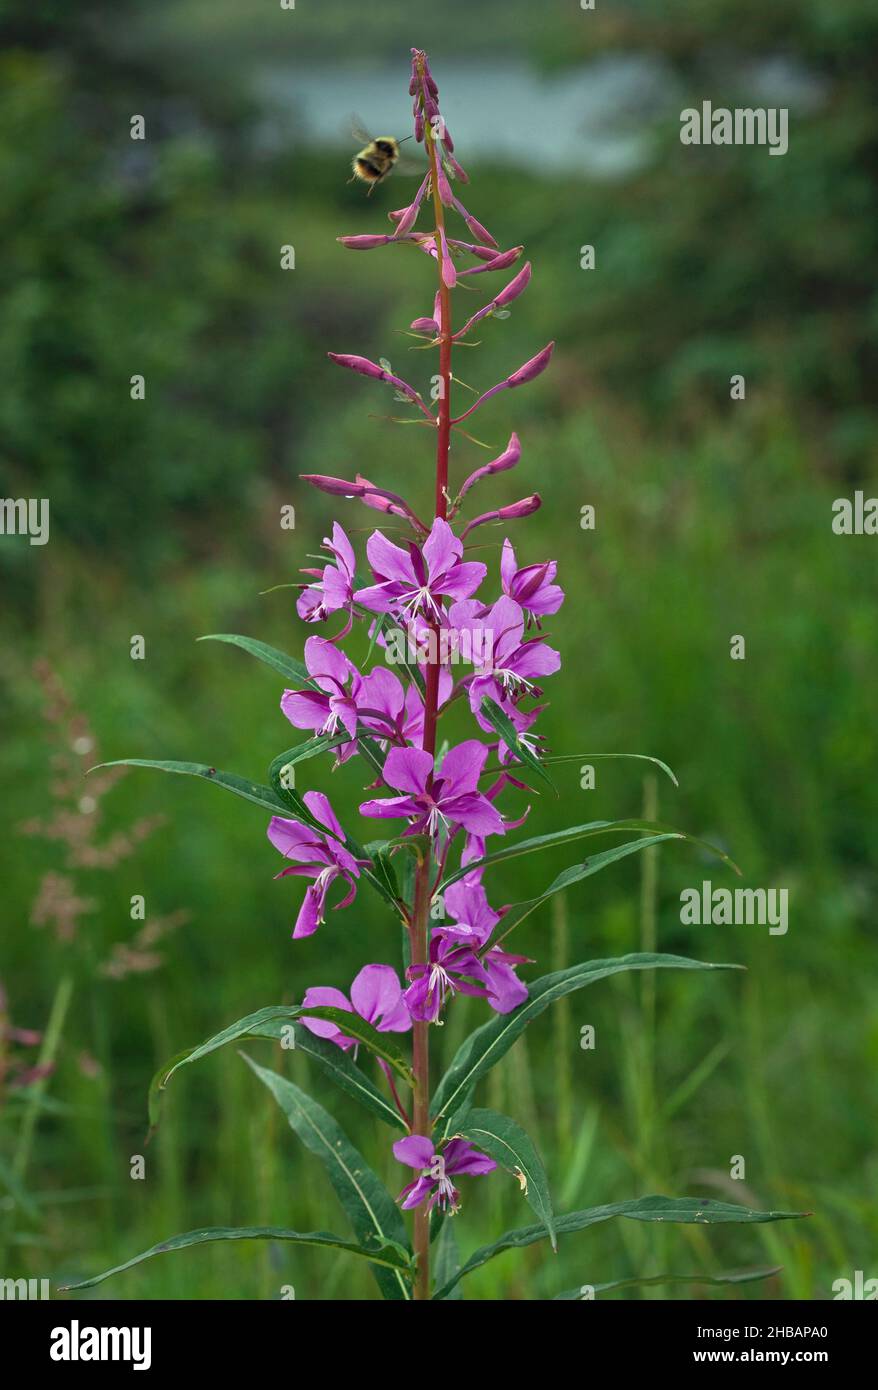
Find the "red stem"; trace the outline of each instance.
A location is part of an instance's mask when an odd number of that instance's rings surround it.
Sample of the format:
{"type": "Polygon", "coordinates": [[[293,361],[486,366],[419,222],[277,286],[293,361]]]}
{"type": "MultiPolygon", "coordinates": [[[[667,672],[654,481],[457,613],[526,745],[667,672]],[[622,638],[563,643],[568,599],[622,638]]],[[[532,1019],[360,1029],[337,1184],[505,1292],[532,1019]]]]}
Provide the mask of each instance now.
{"type": "MultiPolygon", "coordinates": [[[[440,233],[444,233],[444,211],[438,192],[438,154],[428,121],[425,130],[425,143],[431,166],[431,181],[436,227],[435,233],[439,274],[439,373],[441,381],[438,405],[435,495],[435,516],[446,519],[448,506],[447,491],[451,417],[451,361],[452,339],[450,293],[443,279],[442,245],[440,233]]],[[[413,1133],[431,1136],[432,1126],[429,1111],[429,1023],[415,1021],[413,1025],[413,1069],[416,1085],[414,1096],[413,1133]]],[[[410,942],[412,965],[428,964],[431,860],[426,854],[416,870],[410,942]]],[[[414,1214],[414,1248],[417,1264],[414,1298],[420,1301],[430,1298],[429,1237],[429,1213],[422,1203],[414,1214]]],[[[435,756],[438,713],[438,689],[440,669],[437,642],[436,661],[427,665],[423,748],[435,756]]]]}

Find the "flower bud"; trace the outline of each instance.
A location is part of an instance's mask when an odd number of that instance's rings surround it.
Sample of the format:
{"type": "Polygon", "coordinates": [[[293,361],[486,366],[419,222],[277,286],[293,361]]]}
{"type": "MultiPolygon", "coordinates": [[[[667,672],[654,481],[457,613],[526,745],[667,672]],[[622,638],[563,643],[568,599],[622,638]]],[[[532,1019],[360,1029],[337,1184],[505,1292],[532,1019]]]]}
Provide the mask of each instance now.
{"type": "Polygon", "coordinates": [[[527,262],[509,284],[492,301],[494,306],[501,307],[511,302],[525,290],[531,278],[531,262],[527,262]]]}
{"type": "Polygon", "coordinates": [[[338,354],[329,352],[328,357],[337,364],[363,375],[380,380],[386,380],[388,374],[377,364],[363,357],[349,354],[338,354]]]}
{"type": "Polygon", "coordinates": [[[438,190],[440,199],[443,205],[449,207],[453,205],[454,198],[448,178],[442,163],[440,161],[437,174],[438,190]]]}
{"type": "Polygon", "coordinates": [[[478,516],[465,527],[460,537],[462,541],[472,529],[490,522],[503,522],[513,519],[519,519],[535,513],[541,506],[541,498],[539,494],[534,494],[515,503],[478,516]]]}
{"type": "Polygon", "coordinates": [[[324,475],[300,475],[303,481],[306,481],[320,490],[332,495],[342,496],[350,498],[358,495],[359,491],[357,485],[346,480],[324,475]]]}
{"type": "MultiPolygon", "coordinates": [[[[459,249],[476,256],[482,260],[487,261],[494,259],[497,254],[496,249],[470,243],[459,239],[450,239],[450,243],[459,249]]],[[[477,268],[469,269],[461,273],[469,274],[474,273],[474,269],[482,269],[482,266],[477,268]]]]}
{"type": "Polygon", "coordinates": [[[457,179],[463,183],[469,183],[469,178],[467,173],[451,153],[447,153],[447,162],[451,170],[457,179]]]}
{"type": "Polygon", "coordinates": [[[418,393],[405,381],[368,359],[356,355],[328,353],[327,356],[336,363],[365,376],[391,384],[410,399],[418,404],[424,413],[429,416],[430,412],[425,407],[418,393]]]}
{"type": "Polygon", "coordinates": [[[444,230],[440,229],[441,265],[441,274],[443,283],[449,288],[454,288],[457,279],[455,266],[450,253],[444,230]]]}
{"type": "Polygon", "coordinates": [[[554,347],[554,341],[552,341],[539,353],[527,362],[514,373],[506,379],[507,387],[513,388],[529,382],[541,374],[547,367],[551,358],[554,347]]]}
{"type": "Polygon", "coordinates": [[[466,479],[460,489],[458,500],[461,500],[474,485],[483,478],[502,471],[506,471],[516,466],[519,461],[521,453],[521,447],[517,433],[513,432],[510,437],[507,447],[497,458],[477,469],[466,479]]]}
{"type": "Polygon", "coordinates": [[[473,235],[479,242],[495,248],[499,247],[498,243],[481,223],[469,213],[456,197],[453,201],[453,205],[463,218],[473,235]]]}
{"type": "Polygon", "coordinates": [[[337,241],[348,249],[365,251],[393,242],[395,238],[389,235],[382,235],[363,234],[357,235],[337,237],[337,241]]]}

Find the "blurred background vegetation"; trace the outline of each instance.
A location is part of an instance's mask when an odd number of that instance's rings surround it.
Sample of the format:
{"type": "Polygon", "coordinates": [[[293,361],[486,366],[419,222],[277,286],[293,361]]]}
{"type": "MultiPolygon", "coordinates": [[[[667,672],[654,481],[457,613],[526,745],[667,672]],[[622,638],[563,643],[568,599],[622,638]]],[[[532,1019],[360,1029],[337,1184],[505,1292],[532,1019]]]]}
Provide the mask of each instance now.
{"type": "MultiPolygon", "coordinates": [[[[680,925],[680,889],[727,873],[684,848],[621,864],[525,923],[517,946],[547,968],[648,945],[748,966],[747,975],[611,980],[547,1013],[493,1073],[482,1094],[536,1135],[561,1210],[662,1190],[814,1211],[808,1222],[713,1232],[619,1222],[491,1263],[468,1281],[467,1296],[531,1298],[635,1273],[715,1271],[776,1262],[784,1273],[733,1296],[830,1298],[833,1279],[875,1271],[878,1170],[874,1124],[878,1023],[875,1008],[875,539],[832,534],[831,501],[875,484],[878,8],[858,0],[615,0],[587,13],[571,3],[449,2],[419,22],[404,0],[251,10],[238,0],[83,0],[1,3],[0,492],[51,499],[51,543],[2,538],[3,872],[0,1160],[5,1275],[87,1276],[181,1229],[253,1223],[344,1229],[323,1177],[234,1053],[220,1053],[174,1082],[143,1182],[129,1178],[130,1155],[143,1153],[146,1087],[155,1066],[245,1013],[322,983],[345,987],[364,960],[396,960],[398,929],[367,896],[305,943],[289,942],[299,890],[281,880],[259,809],[190,783],[132,771],[116,783],[82,779],[101,756],[188,757],[263,779],[270,759],[294,741],[278,707],[282,682],[234,649],[194,643],[204,632],[243,631],[298,654],[305,635],[287,588],[331,524],[331,499],[304,490],[299,472],[363,473],[416,499],[431,494],[428,441],[387,423],[381,390],[330,368],[327,350],[386,356],[420,384],[431,370],[397,333],[432,302],[430,269],[415,255],[345,253],[336,236],[381,228],[412,185],[398,174],[369,200],[348,179],[348,112],[405,134],[409,46],[427,47],[471,186],[466,201],[504,245],[525,244],[535,280],[506,323],[489,322],[462,376],[484,388],[555,337],[554,368],[535,386],[485,407],[477,434],[500,448],[514,426],[525,448],[517,474],[492,485],[503,502],[538,487],[544,509],[512,536],[524,563],[555,555],[570,599],[550,630],[566,661],[542,724],[555,751],[642,751],[668,760],[682,785],[643,783],[634,763],[598,764],[597,789],[583,792],[575,763],[531,813],[532,830],[648,809],[730,849],[749,883],[790,889],[790,931],[680,925]],[[707,98],[717,105],[789,106],[790,152],[680,145],[679,110],[707,98]],[[733,373],[746,375],[746,401],[728,398],[733,373]],[[746,636],[746,662],[730,661],[729,639],[746,636]],[[596,531],[579,529],[582,505],[597,507],[596,531]],[[728,1179],[734,1154],[746,1158],[746,1183],[728,1179]],[[147,140],[129,139],[131,115],[145,116],[147,140]],[[129,399],[133,373],[146,376],[146,400],[129,399]],[[597,1028],[595,1052],[578,1047],[585,1023],[597,1028]],[[131,635],[145,637],[146,660],[129,659],[131,635]],[[295,245],[296,270],[279,268],[283,245],[295,245]],[[145,923],[128,915],[136,894],[146,897],[145,923]],[[585,244],[596,247],[596,269],[579,268],[585,244]],[[296,530],[279,526],[286,504],[296,506],[296,530]]],[[[275,1297],[290,1282],[300,1298],[374,1297],[370,1274],[315,1251],[209,1247],[149,1263],[99,1290],[111,1297],[275,1297]]],[[[468,1188],[458,1231],[465,1252],[530,1216],[511,1177],[468,1188]]],[[[406,1177],[368,1121],[338,1092],[326,1101],[394,1191],[406,1177]]],[[[497,902],[528,898],[571,859],[561,853],[516,860],[492,888],[497,902]]],[[[354,763],[332,777],[333,801],[355,830],[363,776],[354,763]]],[[[482,1009],[466,1000],[435,1042],[446,1060],[482,1009]]],[[[302,1056],[279,1063],[325,1098],[302,1056]]],[[[298,784],[327,786],[328,765],[309,762],[298,784]]],[[[370,518],[351,509],[343,519],[362,543],[370,518]]],[[[457,477],[487,456],[461,444],[457,477]]],[[[497,557],[502,533],[484,530],[484,559],[497,557]]]]}

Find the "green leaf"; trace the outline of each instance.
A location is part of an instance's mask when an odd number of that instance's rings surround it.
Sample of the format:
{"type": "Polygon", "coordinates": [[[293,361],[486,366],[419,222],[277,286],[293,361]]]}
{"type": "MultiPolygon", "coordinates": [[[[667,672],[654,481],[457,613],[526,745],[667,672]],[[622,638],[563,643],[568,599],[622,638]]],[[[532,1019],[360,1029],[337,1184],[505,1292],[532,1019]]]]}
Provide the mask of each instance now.
{"type": "Polygon", "coordinates": [[[757,1281],[774,1276],[781,1272],[782,1266],[711,1276],[705,1274],[675,1275],[636,1276],[601,1284],[585,1285],[556,1294],[553,1301],[588,1301],[583,1299],[582,1288],[587,1286],[595,1294],[631,1287],[655,1285],[738,1285],[757,1281]]]}
{"type": "Polygon", "coordinates": [[[508,1170],[523,1177],[522,1193],[545,1227],[553,1248],[557,1248],[553,1211],[547,1176],[541,1159],[529,1135],[511,1118],[488,1109],[472,1109],[467,1115],[459,1131],[463,1137],[471,1142],[508,1170]]]}
{"type": "Polygon", "coordinates": [[[504,914],[485,948],[498,944],[517,926],[553,895],[588,877],[595,875],[619,860],[675,837],[671,835],[644,836],[641,840],[632,841],[595,855],[579,864],[574,865],[563,871],[538,898],[511,905],[504,914]]]}
{"type": "Polygon", "coordinates": [[[344,844],[344,836],[340,836],[324,824],[310,812],[301,795],[294,786],[287,783],[284,774],[285,770],[290,764],[287,754],[283,754],[273,760],[269,768],[269,778],[273,791],[285,809],[285,813],[316,830],[322,836],[344,844]]]}
{"type": "Polygon", "coordinates": [[[88,771],[93,771],[103,767],[122,766],[151,768],[172,773],[200,777],[260,806],[274,814],[288,812],[285,804],[271,788],[233,774],[224,772],[208,765],[184,761],[134,759],[121,759],[97,765],[88,771]]]}
{"type": "MultiPolygon", "coordinates": [[[[293,1129],[308,1149],[322,1161],[335,1191],[350,1221],[358,1242],[364,1247],[385,1246],[391,1242],[405,1250],[410,1249],[404,1224],[400,1212],[389,1193],[332,1117],[315,1101],[291,1082],[270,1070],[262,1068],[242,1054],[250,1067],[271,1092],[293,1129]]],[[[410,1298],[410,1288],[401,1271],[374,1268],[373,1272],[385,1298],[397,1300],[410,1298]]]]}
{"type": "Polygon", "coordinates": [[[417,863],[422,863],[425,857],[429,858],[432,851],[432,845],[431,836],[424,834],[398,836],[383,842],[374,842],[369,848],[369,852],[374,848],[393,853],[406,851],[412,855],[417,863]]]}
{"type": "MultiPolygon", "coordinates": [[[[238,646],[297,685],[313,689],[318,688],[302,662],[259,640],[236,634],[209,634],[198,639],[199,641],[214,640],[238,646]]],[[[377,773],[383,768],[383,756],[374,739],[362,735],[357,741],[360,751],[377,773]]]]}
{"type": "Polygon", "coordinates": [[[358,1100],[387,1123],[407,1133],[406,1126],[393,1105],[343,1050],[327,1040],[317,1037],[301,1024],[294,1021],[299,1011],[295,1006],[269,1006],[244,1017],[195,1048],[184,1050],[156,1072],[149,1090],[149,1113],[151,1129],[155,1129],[159,1121],[162,1093],[177,1070],[210,1054],[230,1042],[261,1038],[279,1041],[285,1036],[285,1030],[292,1029],[296,1048],[315,1060],[339,1088],[358,1100]]]}
{"type": "MultiPolygon", "coordinates": [[[[435,1287],[441,1287],[448,1283],[452,1283],[452,1289],[448,1296],[449,1300],[459,1300],[463,1298],[462,1286],[457,1280],[461,1263],[455,1223],[452,1219],[446,1219],[442,1224],[435,1243],[436,1248],[433,1260],[433,1278],[435,1287]]],[[[435,1215],[438,1208],[434,1208],[435,1215]]]]}
{"type": "Polygon", "coordinates": [[[283,785],[283,770],[350,741],[349,735],[344,731],[342,734],[328,735],[311,738],[287,750],[271,761],[269,772],[271,784],[277,790],[275,783],[276,779],[283,785]]]}
{"type": "Polygon", "coordinates": [[[383,771],[385,755],[374,738],[358,734],[357,741],[359,752],[364,759],[372,768],[376,775],[380,776],[383,771]]]}
{"type": "Polygon", "coordinates": [[[300,1006],[295,1010],[298,1016],[322,1019],[337,1024],[346,1036],[352,1037],[367,1047],[378,1057],[386,1061],[409,1087],[415,1088],[415,1080],[410,1068],[399,1048],[390,1039],[387,1033],[382,1033],[358,1014],[330,1006],[300,1006]]]}
{"type": "Polygon", "coordinates": [[[401,892],[395,869],[389,854],[383,846],[375,847],[370,845],[365,852],[372,858],[373,871],[379,893],[396,906],[401,903],[401,892]]]}
{"type": "Polygon", "coordinates": [[[410,1263],[395,1244],[389,1243],[383,1247],[368,1248],[328,1232],[299,1232],[282,1228],[256,1226],[237,1228],[204,1228],[171,1237],[119,1265],[81,1282],[59,1286],[60,1291],[78,1291],[94,1287],[107,1279],[157,1255],[215,1241],[258,1240],[287,1241],[300,1245],[326,1247],[358,1256],[393,1273],[389,1277],[401,1277],[401,1272],[408,1270],[410,1263]]]}
{"type": "Polygon", "coordinates": [[[557,792],[555,786],[542,763],[529,746],[520,739],[514,724],[502,708],[491,697],[484,696],[481,702],[481,712],[496,731],[504,743],[518,760],[532,769],[544,783],[557,792]]]}
{"type": "Polygon", "coordinates": [[[195,1047],[182,1050],[156,1071],[150,1084],[149,1093],[149,1110],[151,1125],[158,1121],[161,1094],[177,1071],[183,1066],[199,1060],[229,1043],[247,1038],[265,1037],[280,1038],[284,1025],[290,1025],[297,1015],[295,1006],[268,1006],[243,1017],[195,1047]]]}
{"type": "Polygon", "coordinates": [[[510,932],[552,896],[591,876],[595,875],[620,860],[677,837],[673,834],[660,834],[625,843],[594,855],[588,859],[565,870],[535,899],[511,905],[498,923],[489,941],[481,948],[483,952],[493,946],[500,944],[510,932]]]}
{"type": "Polygon", "coordinates": [[[662,823],[635,819],[591,822],[509,844],[480,859],[463,866],[448,876],[440,886],[440,892],[475,869],[491,865],[530,853],[537,853],[557,845],[593,836],[621,831],[634,831],[657,834],[666,839],[680,839],[711,852],[740,874],[740,871],[728,855],[716,847],[687,833],[662,823]]]}
{"type": "Polygon", "coordinates": [[[355,1098],[388,1124],[404,1133],[408,1133],[408,1128],[393,1103],[382,1094],[370,1079],[343,1049],[330,1041],[316,1036],[300,1023],[294,1023],[296,1051],[304,1053],[317,1062],[327,1075],[339,1088],[355,1098]]]}
{"type": "MultiPolygon", "coordinates": [[[[634,1220],[691,1224],[743,1223],[763,1223],[804,1217],[810,1213],[779,1211],[760,1211],[711,1199],[675,1198],[653,1195],[578,1211],[558,1217],[556,1223],[558,1234],[571,1233],[619,1216],[634,1220]]],[[[436,1299],[446,1298],[456,1282],[505,1250],[525,1247],[545,1237],[545,1229],[541,1224],[507,1232],[492,1244],[478,1249],[463,1266],[454,1279],[450,1280],[432,1296],[436,1299]]]]}
{"type": "Polygon", "coordinates": [[[440,1126],[444,1118],[453,1116],[470,1096],[474,1085],[509,1049],[527,1025],[551,1004],[569,993],[621,972],[659,968],[677,968],[687,970],[709,971],[741,968],[735,965],[701,962],[670,954],[634,953],[622,957],[587,962],[543,976],[528,985],[529,998],[511,1013],[497,1015],[472,1033],[461,1045],[436,1090],[431,1108],[435,1123],[440,1126]]]}
{"type": "Polygon", "coordinates": [[[244,650],[288,679],[293,680],[298,684],[313,687],[314,683],[303,663],[281,651],[256,639],[236,634],[208,634],[196,640],[201,641],[213,640],[234,645],[244,650]]]}
{"type": "Polygon", "coordinates": [[[575,754],[547,755],[541,759],[544,765],[559,765],[572,762],[591,762],[607,760],[629,759],[645,761],[654,765],[667,775],[675,786],[679,787],[678,779],[671,768],[664,762],[658,758],[646,755],[627,753],[581,753],[575,754]]]}

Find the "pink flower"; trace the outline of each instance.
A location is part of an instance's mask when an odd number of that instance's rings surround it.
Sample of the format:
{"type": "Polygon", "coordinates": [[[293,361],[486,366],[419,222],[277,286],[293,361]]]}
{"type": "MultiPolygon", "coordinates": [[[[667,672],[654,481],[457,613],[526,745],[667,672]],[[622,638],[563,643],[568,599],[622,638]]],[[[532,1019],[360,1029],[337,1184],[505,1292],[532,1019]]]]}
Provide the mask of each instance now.
{"type": "Polygon", "coordinates": [[[427,1200],[429,1210],[437,1205],[454,1213],[459,1207],[459,1193],[451,1181],[451,1175],[484,1175],[496,1169],[496,1161],[477,1150],[464,1139],[453,1139],[438,1153],[434,1140],[422,1135],[412,1134],[394,1143],[393,1150],[395,1157],[402,1163],[420,1172],[418,1178],[406,1186],[399,1195],[404,1209],[409,1209],[427,1200]]]}
{"type": "MultiPolygon", "coordinates": [[[[391,966],[380,964],[370,964],[363,967],[352,982],[350,1000],[339,990],[332,987],[308,987],[303,999],[303,1006],[329,1006],[357,1014],[380,1031],[404,1032],[411,1028],[411,1018],[403,1001],[403,992],[397,974],[391,966]]],[[[345,1036],[337,1024],[318,1018],[301,1017],[302,1024],[315,1035],[333,1042],[344,1050],[357,1046],[356,1039],[345,1036]]]]}
{"type": "MultiPolygon", "coordinates": [[[[321,546],[334,557],[334,563],[328,565],[322,570],[305,570],[301,572],[319,577],[318,582],[307,587],[297,600],[297,612],[304,621],[311,622],[323,621],[334,612],[344,610],[351,616],[353,595],[352,584],[355,575],[356,561],[352,545],[339,523],[333,523],[332,540],[324,538],[321,546]]],[[[350,624],[345,632],[350,630],[350,624]]]]}
{"type": "MultiPolygon", "coordinates": [[[[291,819],[275,816],[270,821],[267,832],[269,840],[286,858],[296,861],[295,865],[281,871],[276,877],[280,878],[292,875],[313,878],[314,882],[308,888],[293,931],[293,939],[312,935],[324,921],[324,911],[327,894],[335,878],[341,878],[350,886],[350,891],[338,907],[346,907],[354,900],[356,893],[355,879],[359,877],[362,861],[356,860],[339,839],[325,837],[312,827],[291,819]]],[[[313,816],[335,835],[341,837],[343,832],[328,799],[323,793],[312,791],[305,793],[303,800],[313,816]]]]}
{"type": "Polygon", "coordinates": [[[557,570],[557,562],[551,561],[518,569],[512,543],[506,538],[502,548],[500,568],[503,592],[520,605],[529,620],[556,613],[564,601],[564,592],[554,581],[557,570]]]}
{"type": "Polygon", "coordinates": [[[411,543],[406,551],[390,542],[380,531],[375,531],[367,543],[367,556],[377,584],[355,592],[354,600],[374,612],[389,612],[408,620],[421,612],[432,621],[440,621],[443,614],[442,602],[444,598],[459,599],[472,595],[487,574],[487,567],[480,562],[462,562],[463,546],[446,521],[437,517],[422,549],[411,543]]]}
{"type": "Polygon", "coordinates": [[[347,657],[330,642],[320,637],[310,637],[305,644],[305,662],[308,673],[319,689],[285,690],[281,700],[281,710],[296,728],[313,730],[318,736],[332,736],[344,729],[354,741],[357,731],[357,697],[363,678],[347,657]]]}
{"type": "Polygon", "coordinates": [[[560,654],[538,638],[524,640],[524,615],[520,605],[504,595],[491,608],[484,610],[472,600],[453,605],[449,612],[451,626],[467,632],[471,650],[486,653],[486,659],[473,677],[467,678],[471,709],[483,729],[490,729],[481,712],[481,701],[486,695],[505,707],[505,701],[515,701],[526,695],[538,695],[537,678],[552,674],[560,668],[560,654]]]}
{"type": "Polygon", "coordinates": [[[365,816],[387,818],[407,817],[411,822],[407,833],[427,833],[435,837],[443,827],[449,834],[453,825],[479,835],[504,834],[505,828],[501,816],[489,800],[478,791],[478,781],[488,754],[488,748],[477,740],[467,740],[445,752],[439,771],[433,776],[433,758],[426,750],[412,748],[393,748],[387,755],[382,774],[386,784],[403,794],[398,797],[373,799],[362,804],[359,811],[365,816]]]}
{"type": "Polygon", "coordinates": [[[515,966],[531,962],[529,958],[504,952],[498,946],[482,951],[502,917],[488,905],[485,891],[481,884],[464,879],[450,886],[444,896],[445,909],[456,922],[437,929],[447,941],[456,943],[461,947],[468,945],[477,953],[475,968],[470,973],[471,977],[485,984],[487,1001],[497,1012],[506,1013],[519,1006],[528,996],[527,986],[516,976],[515,966]]]}
{"type": "Polygon", "coordinates": [[[481,964],[470,946],[457,944],[447,933],[435,929],[431,935],[428,963],[409,966],[406,974],[412,983],[404,994],[405,1005],[412,1018],[418,1021],[436,1022],[448,995],[458,991],[466,994],[485,997],[487,990],[473,981],[483,974],[481,964]]]}

